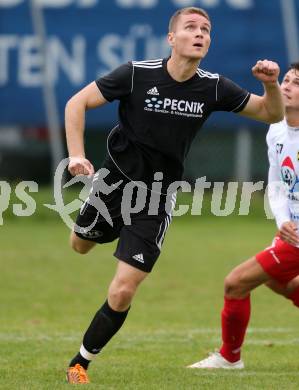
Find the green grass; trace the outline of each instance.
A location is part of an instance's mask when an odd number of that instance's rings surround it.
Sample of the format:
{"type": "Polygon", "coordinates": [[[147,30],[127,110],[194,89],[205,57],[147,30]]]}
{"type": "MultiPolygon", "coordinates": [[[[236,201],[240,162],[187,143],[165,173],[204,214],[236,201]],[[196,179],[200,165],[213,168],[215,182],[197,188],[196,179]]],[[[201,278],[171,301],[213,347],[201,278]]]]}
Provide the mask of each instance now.
{"type": "MultiPolygon", "coordinates": [[[[91,389],[222,389],[287,389],[299,389],[299,378],[298,347],[299,342],[298,311],[287,301],[262,287],[252,294],[252,317],[243,352],[246,368],[243,372],[224,372],[188,370],[184,366],[204,357],[209,352],[220,345],[220,313],[223,297],[223,278],[234,266],[268,245],[275,231],[274,222],[265,220],[260,199],[256,199],[253,205],[254,213],[248,217],[176,217],[168,232],[160,258],[152,273],[141,286],[124,327],[106,347],[90,369],[91,389]]],[[[0,389],[62,389],[68,386],[65,382],[65,369],[69,360],[80,346],[82,335],[94,313],[105,299],[108,285],[113,275],[116,263],[112,255],[116,243],[99,247],[84,257],[72,252],[68,246],[68,230],[55,213],[39,207],[38,216],[27,218],[14,218],[8,211],[4,216],[4,225],[0,227],[1,252],[0,385],[0,389]]],[[[39,195],[38,202],[45,198],[51,201],[46,192],[39,195]]]]}

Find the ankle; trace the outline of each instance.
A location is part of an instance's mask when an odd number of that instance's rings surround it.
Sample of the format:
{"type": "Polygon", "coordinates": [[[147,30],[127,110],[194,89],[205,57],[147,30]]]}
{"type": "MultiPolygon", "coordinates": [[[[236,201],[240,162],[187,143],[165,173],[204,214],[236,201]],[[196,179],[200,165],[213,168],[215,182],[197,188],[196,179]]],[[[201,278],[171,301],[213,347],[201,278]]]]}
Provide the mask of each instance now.
{"type": "Polygon", "coordinates": [[[232,346],[224,343],[219,351],[222,356],[223,357],[228,361],[231,363],[234,363],[240,360],[241,358],[241,348],[233,349],[232,350],[232,346]]]}
{"type": "Polygon", "coordinates": [[[90,362],[90,360],[85,359],[79,352],[71,361],[69,365],[69,367],[72,367],[76,365],[76,364],[80,364],[85,370],[87,370],[90,362]]]}

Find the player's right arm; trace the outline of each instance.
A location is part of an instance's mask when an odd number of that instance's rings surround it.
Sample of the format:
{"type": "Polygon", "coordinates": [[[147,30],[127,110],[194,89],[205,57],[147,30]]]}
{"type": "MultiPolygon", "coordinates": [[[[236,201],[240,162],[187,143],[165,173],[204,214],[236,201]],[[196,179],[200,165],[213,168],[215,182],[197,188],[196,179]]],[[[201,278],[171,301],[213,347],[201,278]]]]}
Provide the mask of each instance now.
{"type": "Polygon", "coordinates": [[[68,150],[70,159],[69,166],[69,170],[72,175],[76,175],[80,174],[89,175],[94,173],[94,169],[91,163],[85,158],[84,141],[85,114],[86,110],[104,105],[105,103],[120,99],[130,94],[133,88],[133,67],[132,62],[121,65],[108,74],[89,84],[70,99],[66,105],[65,114],[65,124],[68,150]]]}
{"type": "Polygon", "coordinates": [[[65,123],[67,146],[70,159],[68,169],[73,176],[81,174],[86,175],[90,175],[94,174],[94,168],[90,161],[85,158],[84,139],[85,118],[85,114],[88,109],[98,107],[104,105],[107,101],[102,94],[95,82],[92,82],[72,97],[67,103],[65,109],[65,123]]]}
{"type": "Polygon", "coordinates": [[[283,120],[285,112],[282,95],[278,80],[280,69],[277,63],[272,61],[264,60],[262,61],[258,61],[252,69],[252,72],[256,79],[263,83],[265,94],[262,96],[251,94],[249,101],[240,114],[249,118],[264,122],[269,124],[279,122],[283,120]]]}

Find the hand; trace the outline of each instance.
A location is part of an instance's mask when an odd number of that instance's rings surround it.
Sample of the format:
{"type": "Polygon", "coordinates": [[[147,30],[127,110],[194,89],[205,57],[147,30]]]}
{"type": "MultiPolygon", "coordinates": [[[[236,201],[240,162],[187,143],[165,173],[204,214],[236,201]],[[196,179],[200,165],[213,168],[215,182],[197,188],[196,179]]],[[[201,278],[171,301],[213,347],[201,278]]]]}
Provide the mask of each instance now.
{"type": "Polygon", "coordinates": [[[280,69],[277,63],[272,61],[264,60],[258,60],[256,64],[252,69],[252,72],[255,78],[260,81],[264,83],[276,83],[278,80],[280,69]]]}
{"type": "Polygon", "coordinates": [[[295,245],[299,245],[299,237],[297,231],[297,227],[295,223],[294,222],[288,221],[289,222],[284,222],[281,226],[280,231],[279,229],[279,234],[282,240],[290,244],[295,245]]]}
{"type": "Polygon", "coordinates": [[[85,175],[90,176],[94,174],[94,168],[90,161],[83,157],[70,157],[69,162],[68,169],[71,175],[75,176],[78,175],[85,175]]]}

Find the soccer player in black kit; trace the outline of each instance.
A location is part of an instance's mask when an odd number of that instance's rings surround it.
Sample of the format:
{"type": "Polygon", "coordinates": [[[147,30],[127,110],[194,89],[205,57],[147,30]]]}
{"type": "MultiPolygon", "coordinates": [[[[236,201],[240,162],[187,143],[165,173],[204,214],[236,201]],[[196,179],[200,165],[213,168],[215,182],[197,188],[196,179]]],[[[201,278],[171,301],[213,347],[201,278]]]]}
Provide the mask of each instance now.
{"type": "MultiPolygon", "coordinates": [[[[85,113],[87,109],[98,107],[114,100],[119,100],[119,123],[109,134],[107,142],[107,156],[102,166],[111,172],[105,178],[106,185],[118,187],[110,194],[104,194],[99,190],[97,195],[105,204],[113,222],[113,227],[97,211],[87,198],[76,221],[76,228],[71,234],[71,246],[78,253],[85,254],[97,243],[109,242],[119,238],[115,256],[118,260],[116,273],[109,287],[107,299],[92,320],[84,336],[79,353],[71,360],[67,373],[68,383],[89,383],[87,372],[88,365],[120,328],[126,319],[132,300],[139,285],[151,271],[159,255],[166,231],[171,221],[171,207],[165,207],[167,202],[174,203],[175,189],[171,187],[171,183],[182,179],[184,161],[194,137],[210,114],[214,111],[231,111],[265,123],[274,123],[283,119],[284,112],[281,94],[278,82],[279,66],[274,62],[266,60],[258,61],[252,69],[253,74],[264,86],[264,96],[259,96],[249,93],[225,77],[199,69],[199,63],[207,54],[210,44],[211,21],[207,13],[201,8],[189,7],[177,11],[170,20],[168,37],[171,53],[170,58],[130,62],[119,67],[107,75],[88,85],[70,99],[66,105],[65,120],[67,142],[70,160],[68,168],[71,175],[94,175],[93,165],[85,157],[83,137],[85,113]],[[147,201],[143,209],[132,216],[131,224],[125,224],[121,214],[122,191],[128,183],[138,186],[141,181],[148,194],[147,201]],[[151,186],[154,181],[161,183],[160,190],[160,202],[156,216],[149,212],[149,197],[152,193],[151,186]],[[89,230],[83,228],[92,225],[96,217],[96,224],[89,230]]],[[[136,190],[133,202],[137,202],[136,190]]]]}

